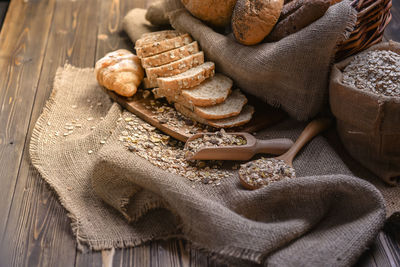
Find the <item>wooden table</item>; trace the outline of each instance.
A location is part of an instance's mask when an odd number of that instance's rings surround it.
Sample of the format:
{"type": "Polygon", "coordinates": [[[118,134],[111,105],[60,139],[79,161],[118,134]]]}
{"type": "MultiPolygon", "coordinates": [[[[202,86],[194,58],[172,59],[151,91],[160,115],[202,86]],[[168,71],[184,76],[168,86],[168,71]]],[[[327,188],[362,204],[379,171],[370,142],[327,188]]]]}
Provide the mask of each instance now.
{"type": "MultiPolygon", "coordinates": [[[[14,266],[101,266],[101,252],[84,253],[78,252],[70,227],[70,222],[64,209],[57,200],[56,195],[41,178],[39,174],[31,165],[28,154],[28,146],[33,127],[51,91],[56,68],[67,62],[78,67],[89,67],[94,65],[95,61],[109,51],[124,47],[133,47],[126,35],[120,32],[121,21],[126,12],[135,7],[146,7],[147,0],[12,0],[8,10],[0,36],[0,221],[0,231],[1,249],[14,266]],[[13,240],[5,245],[3,240],[13,240]]],[[[114,266],[212,266],[218,265],[198,251],[191,249],[185,251],[185,241],[175,240],[166,242],[154,242],[144,246],[116,251],[114,266]]],[[[360,266],[381,266],[400,265],[400,261],[389,260],[385,253],[391,249],[399,254],[399,244],[386,235],[381,234],[372,248],[364,254],[359,263],[360,266]]],[[[393,0],[393,20],[386,33],[386,37],[400,41],[400,4],[398,0],[393,0]]],[[[0,266],[5,263],[5,259],[0,259],[0,266]]]]}

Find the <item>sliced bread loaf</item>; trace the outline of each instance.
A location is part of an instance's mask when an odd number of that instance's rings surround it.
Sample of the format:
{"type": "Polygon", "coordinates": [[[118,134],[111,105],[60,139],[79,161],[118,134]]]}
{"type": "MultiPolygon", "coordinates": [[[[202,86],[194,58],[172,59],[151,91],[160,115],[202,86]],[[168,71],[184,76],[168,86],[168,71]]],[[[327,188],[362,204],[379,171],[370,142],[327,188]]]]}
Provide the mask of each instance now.
{"type": "Polygon", "coordinates": [[[244,107],[239,115],[232,117],[223,119],[215,120],[208,120],[201,117],[200,117],[189,109],[182,105],[178,103],[175,103],[175,107],[177,111],[178,111],[185,116],[194,120],[200,123],[212,126],[216,128],[228,128],[237,127],[245,124],[249,122],[251,119],[254,112],[254,107],[249,105],[244,106],[244,107]]]}
{"type": "Polygon", "coordinates": [[[176,75],[184,72],[192,68],[204,63],[204,52],[199,52],[189,56],[162,66],[151,68],[146,68],[146,74],[151,83],[155,82],[158,77],[168,77],[176,75]]]}
{"type": "Polygon", "coordinates": [[[135,46],[138,47],[160,41],[166,39],[168,39],[176,37],[182,34],[177,31],[173,30],[164,30],[166,31],[161,31],[145,33],[141,36],[141,38],[136,41],[135,46]]]}
{"type": "Polygon", "coordinates": [[[206,119],[222,119],[238,115],[241,111],[243,107],[247,102],[247,98],[238,90],[234,90],[230,96],[223,102],[219,104],[212,106],[203,107],[193,106],[193,110],[197,115],[206,119]]]}
{"type": "Polygon", "coordinates": [[[189,102],[193,103],[193,105],[202,107],[215,105],[224,102],[230,94],[233,83],[231,79],[224,75],[216,73],[214,77],[209,78],[199,85],[193,88],[186,90],[181,91],[182,96],[189,102]]]}
{"type": "Polygon", "coordinates": [[[167,51],[177,48],[181,47],[190,43],[194,41],[192,39],[188,34],[184,34],[173,38],[163,40],[150,43],[135,47],[137,55],[139,58],[143,58],[155,55],[167,51]]]}
{"type": "Polygon", "coordinates": [[[196,41],[187,45],[159,54],[150,57],[142,58],[141,61],[143,68],[149,68],[161,66],[178,60],[188,56],[196,53],[200,51],[199,50],[198,44],[196,41]]]}
{"type": "Polygon", "coordinates": [[[214,76],[215,70],[215,64],[212,62],[205,62],[204,64],[200,65],[180,74],[170,77],[158,78],[157,83],[160,88],[171,92],[175,91],[179,91],[179,90],[192,88],[200,84],[205,80],[210,77],[214,76]]]}

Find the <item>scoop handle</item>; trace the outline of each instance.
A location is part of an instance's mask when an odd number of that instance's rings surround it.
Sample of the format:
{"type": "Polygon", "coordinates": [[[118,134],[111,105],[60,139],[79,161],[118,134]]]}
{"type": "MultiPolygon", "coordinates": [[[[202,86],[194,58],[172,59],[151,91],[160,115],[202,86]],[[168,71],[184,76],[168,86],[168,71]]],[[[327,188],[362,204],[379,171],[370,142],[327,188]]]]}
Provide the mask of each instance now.
{"type": "Polygon", "coordinates": [[[255,146],[255,154],[262,153],[276,155],[280,155],[284,153],[289,150],[292,145],[294,144],[292,140],[286,138],[282,138],[280,139],[260,140],[258,139],[255,146]]]}
{"type": "Polygon", "coordinates": [[[328,129],[331,124],[331,120],[327,118],[320,118],[322,119],[317,119],[310,122],[303,131],[292,147],[283,155],[279,157],[278,158],[291,163],[297,154],[302,148],[302,147],[317,135],[327,129],[328,129]]]}

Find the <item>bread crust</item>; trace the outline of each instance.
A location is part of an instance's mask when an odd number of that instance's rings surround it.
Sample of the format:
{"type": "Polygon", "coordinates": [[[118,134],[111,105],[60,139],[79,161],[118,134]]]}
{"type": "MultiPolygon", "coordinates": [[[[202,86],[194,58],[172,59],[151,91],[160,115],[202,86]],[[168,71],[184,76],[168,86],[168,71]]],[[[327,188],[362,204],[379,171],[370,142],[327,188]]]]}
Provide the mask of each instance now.
{"type": "Polygon", "coordinates": [[[194,16],[214,27],[224,27],[229,25],[235,5],[237,0],[181,0],[182,3],[189,12],[194,16]]]}

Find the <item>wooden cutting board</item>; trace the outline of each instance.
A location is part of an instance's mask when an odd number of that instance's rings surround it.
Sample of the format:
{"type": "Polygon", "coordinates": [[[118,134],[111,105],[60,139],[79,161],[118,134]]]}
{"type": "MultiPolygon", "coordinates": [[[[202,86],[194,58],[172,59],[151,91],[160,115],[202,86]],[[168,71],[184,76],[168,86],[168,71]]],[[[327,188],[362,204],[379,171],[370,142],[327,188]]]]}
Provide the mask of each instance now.
{"type": "MultiPolygon", "coordinates": [[[[168,118],[168,122],[160,116],[158,113],[170,108],[174,108],[164,100],[159,99],[155,100],[151,92],[148,97],[144,98],[143,94],[146,90],[139,90],[137,94],[130,98],[122,97],[111,91],[106,90],[110,97],[117,102],[123,107],[143,120],[170,136],[183,142],[185,142],[191,136],[196,133],[210,131],[210,127],[206,127],[203,125],[193,125],[193,121],[182,118],[168,118]]],[[[228,131],[241,131],[253,133],[266,128],[283,120],[287,115],[281,110],[270,107],[251,96],[247,96],[250,104],[255,107],[255,112],[251,121],[244,126],[226,129],[228,131]]]]}

